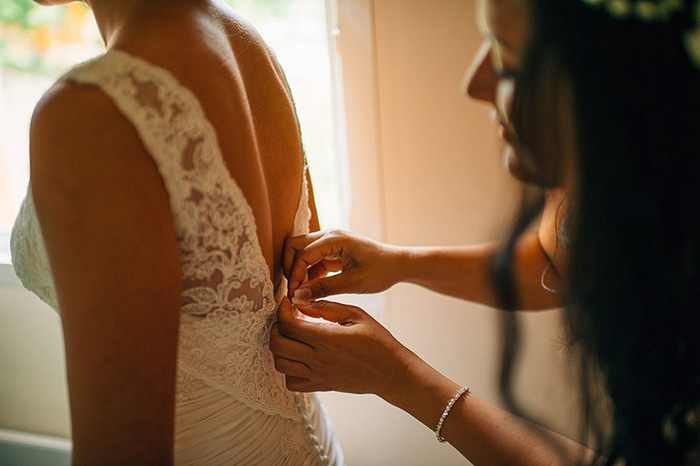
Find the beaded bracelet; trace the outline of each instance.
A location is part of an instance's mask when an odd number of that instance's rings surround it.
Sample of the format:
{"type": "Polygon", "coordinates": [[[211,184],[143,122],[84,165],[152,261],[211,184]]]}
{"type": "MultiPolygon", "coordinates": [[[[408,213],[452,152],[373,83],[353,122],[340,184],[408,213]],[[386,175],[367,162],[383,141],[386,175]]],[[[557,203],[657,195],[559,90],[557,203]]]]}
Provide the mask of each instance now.
{"type": "Polygon", "coordinates": [[[468,394],[470,390],[468,386],[463,386],[454,396],[448,403],[445,408],[436,427],[435,432],[438,442],[443,443],[446,441],[441,435],[441,431],[445,420],[449,414],[454,404],[466,393],[468,394]]]}

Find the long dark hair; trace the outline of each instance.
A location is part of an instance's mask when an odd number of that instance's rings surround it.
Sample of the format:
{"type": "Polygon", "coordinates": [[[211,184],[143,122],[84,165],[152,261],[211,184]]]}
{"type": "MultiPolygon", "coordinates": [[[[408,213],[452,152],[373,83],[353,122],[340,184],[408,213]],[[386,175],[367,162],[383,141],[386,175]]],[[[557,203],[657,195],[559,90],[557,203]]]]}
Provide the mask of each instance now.
{"type": "MultiPolygon", "coordinates": [[[[541,170],[539,184],[564,186],[568,189],[565,228],[568,241],[564,317],[572,353],[578,355],[582,404],[582,435],[592,440],[606,465],[623,458],[627,465],[650,464],[682,464],[698,446],[700,385],[700,70],[693,65],[683,44],[684,34],[694,23],[690,4],[663,22],[643,22],[633,15],[620,19],[609,14],[605,6],[591,7],[582,0],[533,0],[531,37],[517,85],[512,121],[532,163],[541,170]],[[609,402],[610,426],[599,412],[609,402]]],[[[512,283],[501,278],[495,282],[504,297],[512,296],[512,283]]],[[[508,276],[510,266],[506,259],[496,264],[496,277],[508,276]]],[[[508,396],[510,384],[505,370],[503,389],[508,396]]],[[[532,203],[527,203],[524,214],[531,215],[532,203]]]]}

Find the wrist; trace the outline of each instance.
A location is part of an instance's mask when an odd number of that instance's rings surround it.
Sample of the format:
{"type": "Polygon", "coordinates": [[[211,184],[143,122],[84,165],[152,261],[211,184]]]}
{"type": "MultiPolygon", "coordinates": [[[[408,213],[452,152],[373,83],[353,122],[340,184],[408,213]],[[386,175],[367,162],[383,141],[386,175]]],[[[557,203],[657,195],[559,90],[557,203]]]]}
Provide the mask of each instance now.
{"type": "Polygon", "coordinates": [[[411,351],[404,347],[404,351],[400,356],[401,368],[383,393],[376,393],[387,402],[411,414],[432,429],[434,429],[447,403],[461,387],[443,375],[411,351]]]}
{"type": "Polygon", "coordinates": [[[390,271],[391,285],[401,282],[407,282],[411,280],[412,276],[412,266],[415,260],[415,248],[402,246],[398,246],[390,245],[388,251],[390,259],[390,271]]]}
{"type": "Polygon", "coordinates": [[[410,365],[415,364],[414,358],[416,357],[410,350],[397,341],[395,341],[395,346],[387,350],[387,354],[391,354],[389,366],[385,366],[380,369],[380,375],[375,379],[381,381],[380,385],[372,392],[389,403],[398,406],[399,402],[405,398],[405,392],[408,388],[407,379],[411,370],[410,365]]]}

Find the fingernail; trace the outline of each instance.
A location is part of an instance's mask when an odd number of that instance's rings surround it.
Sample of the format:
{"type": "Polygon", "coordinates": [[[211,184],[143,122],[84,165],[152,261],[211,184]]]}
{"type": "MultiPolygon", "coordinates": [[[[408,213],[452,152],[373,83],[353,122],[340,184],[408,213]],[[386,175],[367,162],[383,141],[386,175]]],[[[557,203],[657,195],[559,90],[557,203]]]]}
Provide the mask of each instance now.
{"type": "Polygon", "coordinates": [[[294,298],[296,299],[303,300],[307,300],[311,298],[311,290],[307,288],[301,288],[294,291],[294,298]]]}
{"type": "Polygon", "coordinates": [[[308,307],[312,305],[312,303],[304,300],[293,297],[291,301],[292,301],[293,304],[297,306],[308,307]]]}

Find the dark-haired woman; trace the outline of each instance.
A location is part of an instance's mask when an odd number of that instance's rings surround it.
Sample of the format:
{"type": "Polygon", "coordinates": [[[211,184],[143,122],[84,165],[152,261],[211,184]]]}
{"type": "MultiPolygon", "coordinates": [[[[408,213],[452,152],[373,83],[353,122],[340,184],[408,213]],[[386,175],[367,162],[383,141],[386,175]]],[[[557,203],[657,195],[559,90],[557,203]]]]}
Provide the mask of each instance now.
{"type": "Polygon", "coordinates": [[[297,390],[332,390],[376,394],[413,415],[476,464],[569,464],[574,463],[697,464],[700,392],[700,218],[696,212],[700,197],[700,1],[482,0],[479,4],[484,42],[468,87],[469,95],[494,102],[508,150],[508,165],[514,175],[549,189],[539,235],[521,233],[537,211],[537,204],[523,202],[523,215],[507,244],[453,249],[406,249],[380,244],[345,233],[322,233],[289,240],[285,256],[294,305],[304,313],[330,321],[321,323],[300,318],[288,300],[281,304],[271,343],[278,369],[287,375],[287,387],[297,390]],[[418,283],[436,291],[508,309],[544,307],[558,302],[562,304],[572,352],[580,358],[585,438],[594,438],[593,451],[494,407],[428,366],[361,309],[313,299],[337,292],[377,292],[399,281],[418,283]],[[610,426],[596,411],[599,388],[604,387],[603,403],[610,403],[610,426]],[[327,270],[343,270],[339,275],[323,278],[327,270]],[[300,283],[307,270],[312,280],[300,283]],[[478,72],[483,65],[492,75],[478,72]]]}

